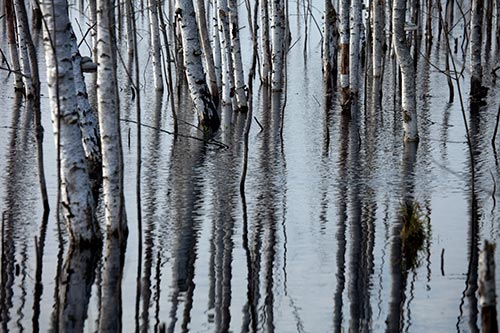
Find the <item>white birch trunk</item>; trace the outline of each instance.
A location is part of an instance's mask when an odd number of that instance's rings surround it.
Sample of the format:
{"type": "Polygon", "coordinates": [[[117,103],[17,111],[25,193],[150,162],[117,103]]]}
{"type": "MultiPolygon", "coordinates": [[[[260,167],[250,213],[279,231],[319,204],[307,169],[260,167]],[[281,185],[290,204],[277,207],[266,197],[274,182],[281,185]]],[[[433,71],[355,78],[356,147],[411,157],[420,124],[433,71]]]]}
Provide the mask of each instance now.
{"type": "Polygon", "coordinates": [[[212,50],[208,33],[208,28],[206,20],[205,11],[205,0],[196,0],[197,17],[200,27],[199,31],[200,35],[201,43],[205,59],[205,65],[206,71],[208,78],[208,84],[211,95],[215,105],[217,107],[219,103],[219,92],[215,67],[214,58],[212,50]]]}
{"type": "Polygon", "coordinates": [[[227,129],[230,127],[232,116],[232,106],[233,102],[232,100],[234,93],[234,73],[232,64],[229,25],[229,20],[227,0],[217,0],[218,26],[221,55],[222,79],[222,129],[227,129]]]}
{"type": "Polygon", "coordinates": [[[6,0],[5,5],[5,15],[7,27],[7,36],[8,44],[9,48],[11,69],[14,73],[14,87],[15,91],[23,91],[23,79],[21,74],[21,69],[19,59],[19,55],[17,46],[16,35],[16,22],[14,6],[12,2],[14,0],[6,0]]]}
{"type": "Polygon", "coordinates": [[[285,26],[284,9],[283,0],[272,0],[271,7],[271,56],[272,62],[271,85],[272,91],[279,91],[283,89],[283,70],[284,64],[285,26]]]}
{"type": "Polygon", "coordinates": [[[415,73],[413,62],[409,48],[405,42],[406,38],[406,34],[404,28],[406,13],[406,0],[393,0],[393,15],[392,19],[393,27],[393,40],[396,56],[401,69],[402,77],[402,113],[404,136],[404,141],[418,141],[417,115],[416,108],[415,73]]]}
{"type": "Polygon", "coordinates": [[[340,14],[340,46],[339,44],[340,52],[340,77],[341,99],[341,104],[345,106],[349,103],[350,98],[349,83],[350,85],[349,70],[349,29],[349,16],[350,0],[341,0],[340,3],[339,16],[340,14]]]}
{"type": "Polygon", "coordinates": [[[483,0],[472,0],[471,17],[470,48],[470,60],[471,82],[471,97],[474,99],[478,94],[482,85],[482,69],[481,60],[482,38],[483,5],[483,0]]]}
{"type": "Polygon", "coordinates": [[[77,108],[79,116],[79,124],[82,136],[82,142],[88,164],[89,174],[91,178],[97,178],[101,171],[102,161],[100,147],[100,142],[98,126],[98,122],[96,114],[92,108],[88,99],[88,95],[83,73],[81,69],[81,56],[78,49],[77,39],[72,28],[70,28],[71,49],[73,62],[73,71],[75,87],[75,93],[77,101],[77,108]]]}
{"type": "Polygon", "coordinates": [[[222,93],[222,57],[219,36],[220,32],[219,31],[219,27],[218,16],[216,8],[217,4],[216,5],[216,0],[213,0],[213,8],[214,6],[213,15],[213,20],[214,24],[213,25],[212,34],[213,38],[212,47],[214,58],[214,64],[215,72],[217,83],[218,91],[222,93]]]}
{"type": "Polygon", "coordinates": [[[122,155],[120,137],[119,112],[116,97],[116,80],[113,39],[112,34],[111,15],[113,15],[113,1],[107,0],[97,0],[97,57],[98,61],[97,78],[97,99],[99,123],[101,134],[101,143],[103,178],[103,190],[105,213],[106,226],[109,234],[125,235],[127,231],[127,226],[125,212],[125,204],[123,196],[123,190],[122,155]]]}
{"type": "Polygon", "coordinates": [[[271,61],[270,62],[271,56],[269,34],[269,9],[268,0],[261,0],[260,11],[260,19],[261,27],[260,25],[261,55],[261,80],[262,84],[268,85],[270,83],[271,61]]]}
{"type": "Polygon", "coordinates": [[[327,92],[335,88],[337,79],[337,61],[338,41],[338,37],[337,14],[332,4],[332,0],[325,0],[324,23],[324,32],[322,52],[323,64],[323,72],[327,85],[327,92]]]}
{"type": "Polygon", "coordinates": [[[28,53],[27,37],[29,33],[29,27],[28,22],[24,22],[22,18],[20,6],[24,6],[24,3],[20,0],[14,0],[15,15],[17,24],[17,41],[19,52],[18,51],[19,56],[20,68],[23,75],[22,79],[23,79],[25,95],[28,99],[33,97],[33,89],[31,79],[31,74],[30,63],[28,53]]]}
{"type": "Polygon", "coordinates": [[[83,243],[92,241],[97,235],[97,227],[94,215],[94,202],[90,187],[87,165],[83,148],[81,133],[78,126],[78,115],[71,52],[70,25],[67,13],[67,2],[63,0],[49,0],[39,2],[45,22],[44,29],[44,40],[48,87],[52,119],[56,145],[60,149],[61,167],[61,199],[62,215],[67,226],[72,243],[83,243]]]}
{"type": "Polygon", "coordinates": [[[157,3],[156,5],[157,0],[148,0],[148,6],[150,34],[151,49],[152,55],[152,60],[154,80],[154,85],[155,89],[159,91],[163,91],[164,87],[163,80],[162,68],[161,55],[161,46],[159,34],[158,11],[157,3]]]}
{"type": "Polygon", "coordinates": [[[350,15],[350,23],[349,54],[350,76],[349,80],[350,90],[351,94],[356,95],[358,94],[359,86],[359,68],[360,62],[359,58],[360,54],[361,27],[362,23],[361,16],[361,0],[351,0],[350,15]]]}
{"type": "Polygon", "coordinates": [[[192,0],[176,0],[176,8],[177,20],[180,26],[183,51],[184,63],[189,90],[198,116],[200,128],[208,132],[216,132],[219,127],[220,123],[219,117],[211,96],[205,77],[201,58],[202,54],[198,35],[196,18],[192,0]]]}
{"type": "Polygon", "coordinates": [[[232,56],[232,61],[234,69],[234,76],[235,92],[238,108],[238,110],[242,111],[246,111],[248,109],[244,73],[241,55],[241,47],[240,43],[239,32],[238,9],[236,0],[228,0],[229,16],[230,28],[232,56]]]}

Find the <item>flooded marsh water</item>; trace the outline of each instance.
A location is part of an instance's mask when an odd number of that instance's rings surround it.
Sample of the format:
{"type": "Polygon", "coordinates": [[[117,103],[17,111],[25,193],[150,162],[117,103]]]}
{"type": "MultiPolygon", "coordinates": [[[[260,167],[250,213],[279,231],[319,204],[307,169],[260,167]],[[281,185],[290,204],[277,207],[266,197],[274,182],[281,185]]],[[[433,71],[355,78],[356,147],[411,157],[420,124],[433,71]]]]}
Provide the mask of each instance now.
{"type": "MultiPolygon", "coordinates": [[[[33,115],[23,99],[13,93],[12,78],[0,70],[0,94],[2,101],[0,128],[0,203],[2,213],[1,331],[34,331],[63,330],[93,332],[104,325],[112,331],[125,331],[212,332],[340,332],[344,331],[473,332],[481,328],[477,284],[478,253],[485,240],[496,241],[500,233],[499,194],[495,186],[500,179],[497,155],[491,141],[495,127],[500,90],[496,81],[489,80],[488,104],[475,116],[468,111],[468,71],[461,80],[472,150],[470,154],[459,99],[449,104],[445,77],[434,66],[443,67],[442,49],[434,45],[430,63],[419,56],[416,81],[420,141],[417,146],[403,145],[401,117],[394,107],[390,66],[386,66],[381,107],[376,107],[361,95],[352,105],[353,118],[343,117],[336,93],[326,98],[322,84],[320,34],[312,31],[304,54],[304,25],[299,8],[291,5],[290,28],[295,46],[289,51],[287,65],[287,87],[284,93],[268,92],[255,81],[252,120],[248,146],[248,170],[243,197],[239,191],[245,146],[243,136],[247,113],[234,113],[233,127],[216,134],[217,145],[193,139],[196,117],[186,91],[178,104],[179,132],[185,136],[175,138],[154,128],[172,131],[173,119],[167,94],[156,94],[152,85],[147,29],[141,41],[142,123],[140,174],[137,180],[138,158],[135,103],[122,66],[120,72],[121,124],[125,171],[125,195],[129,233],[125,250],[112,243],[105,243],[101,249],[69,250],[64,226],[57,226],[55,215],[57,190],[56,151],[53,140],[46,86],[42,90],[45,166],[51,209],[45,226],[38,181],[33,115]],[[402,206],[408,200],[419,203],[426,237],[415,268],[403,269],[400,237],[402,206]]],[[[5,30],[1,30],[0,47],[6,49],[5,30]]],[[[252,43],[242,28],[247,48],[252,43]]],[[[137,23],[148,24],[142,15],[137,23]]]]}

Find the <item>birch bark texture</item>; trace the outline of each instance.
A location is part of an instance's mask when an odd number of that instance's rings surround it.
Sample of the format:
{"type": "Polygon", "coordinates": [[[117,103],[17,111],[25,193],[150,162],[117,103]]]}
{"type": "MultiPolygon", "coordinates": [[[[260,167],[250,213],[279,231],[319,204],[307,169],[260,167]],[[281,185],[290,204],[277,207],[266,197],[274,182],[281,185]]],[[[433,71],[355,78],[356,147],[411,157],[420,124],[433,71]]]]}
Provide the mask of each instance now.
{"type": "Polygon", "coordinates": [[[183,52],[184,63],[189,91],[194,104],[195,109],[198,115],[199,125],[205,132],[216,132],[220,125],[220,119],[214,104],[205,78],[205,74],[203,70],[201,46],[198,35],[198,28],[192,0],[176,0],[176,19],[180,26],[183,52]]]}
{"type": "Polygon", "coordinates": [[[91,180],[98,178],[101,172],[102,163],[102,159],[100,147],[100,136],[98,128],[98,121],[97,116],[90,104],[83,73],[81,67],[81,62],[82,58],[78,49],[77,38],[72,28],[70,28],[71,49],[73,62],[73,71],[75,86],[75,93],[77,101],[77,108],[79,116],[79,124],[82,135],[82,142],[88,164],[89,174],[91,180]]]}
{"type": "Polygon", "coordinates": [[[27,39],[30,38],[30,34],[28,21],[22,16],[22,10],[21,6],[24,6],[24,2],[20,0],[14,0],[15,17],[17,24],[17,38],[18,50],[20,65],[21,72],[23,73],[22,80],[23,78],[25,96],[30,99],[33,98],[33,90],[31,74],[30,62],[28,52],[28,43],[27,39]]]}
{"type": "Polygon", "coordinates": [[[247,102],[246,89],[243,66],[241,54],[241,47],[239,35],[239,29],[238,8],[236,0],[228,0],[231,46],[231,53],[234,72],[235,93],[239,112],[240,111],[246,111],[248,108],[247,102]]]}
{"type": "Polygon", "coordinates": [[[158,9],[157,0],[148,0],[148,7],[150,35],[151,44],[152,60],[154,80],[154,86],[156,90],[160,91],[164,90],[162,69],[161,54],[161,46],[159,32],[159,28],[158,9]]]}
{"type": "Polygon", "coordinates": [[[98,236],[96,220],[94,214],[94,202],[90,187],[87,165],[83,148],[81,134],[79,127],[77,105],[73,72],[73,64],[71,55],[70,24],[67,12],[68,8],[66,0],[52,0],[48,1],[41,1],[40,5],[45,22],[44,37],[44,44],[47,72],[47,80],[52,120],[56,146],[60,150],[61,182],[61,213],[69,231],[70,241],[75,244],[88,243],[98,236]]]}
{"type": "Polygon", "coordinates": [[[337,61],[338,39],[338,33],[337,14],[331,0],[325,0],[324,19],[324,34],[322,50],[323,66],[323,73],[327,87],[328,92],[336,88],[337,76],[337,61]]]}
{"type": "Polygon", "coordinates": [[[222,91],[222,129],[226,129],[230,127],[232,116],[232,108],[234,92],[234,68],[232,63],[230,37],[229,12],[227,0],[217,0],[217,15],[219,38],[221,57],[222,91]]]}
{"type": "Polygon", "coordinates": [[[272,61],[271,84],[272,91],[281,91],[283,88],[283,78],[285,34],[285,26],[284,7],[283,0],[272,0],[271,5],[271,57],[272,61]]]}
{"type": "Polygon", "coordinates": [[[114,57],[112,14],[114,14],[114,0],[97,0],[97,60],[98,64],[97,71],[97,98],[99,125],[101,133],[102,168],[103,178],[103,191],[106,227],[108,234],[125,235],[127,231],[127,225],[125,213],[125,204],[123,194],[123,170],[119,118],[119,113],[116,89],[116,71],[114,57]]]}
{"type": "Polygon", "coordinates": [[[196,0],[196,8],[197,18],[200,27],[199,31],[201,42],[202,47],[205,59],[205,65],[206,71],[208,78],[208,84],[211,95],[214,102],[215,107],[217,108],[219,103],[219,92],[216,73],[213,53],[208,34],[207,20],[205,16],[206,11],[205,8],[205,0],[196,0]]]}
{"type": "Polygon", "coordinates": [[[14,4],[13,6],[12,0],[6,0],[4,5],[5,11],[5,15],[7,27],[7,37],[11,62],[12,69],[14,74],[14,91],[23,91],[23,79],[22,77],[16,38],[16,22],[14,4]]]}
{"type": "Polygon", "coordinates": [[[349,42],[350,38],[349,31],[349,16],[350,0],[340,0],[340,7],[339,11],[340,19],[340,77],[341,100],[340,101],[342,106],[345,107],[349,104],[350,98],[349,79],[349,42]]]}
{"type": "Polygon", "coordinates": [[[362,11],[361,4],[361,0],[351,0],[350,13],[350,27],[349,50],[349,62],[350,70],[349,69],[350,76],[349,78],[350,92],[352,94],[357,96],[359,88],[360,52],[361,28],[362,24],[361,15],[362,11]]]}
{"type": "Polygon", "coordinates": [[[404,29],[406,13],[406,0],[393,0],[393,14],[392,18],[393,30],[393,39],[395,54],[401,70],[402,78],[402,99],[401,103],[404,135],[404,141],[415,142],[419,140],[417,122],[416,102],[415,79],[415,71],[409,47],[405,42],[406,38],[406,34],[404,29]]]}
{"type": "Polygon", "coordinates": [[[472,0],[471,15],[470,50],[470,61],[471,83],[471,89],[470,94],[472,99],[480,99],[480,92],[482,84],[482,69],[481,60],[482,38],[483,0],[472,0]]]}
{"type": "Polygon", "coordinates": [[[270,82],[271,62],[271,56],[269,34],[269,20],[268,22],[269,14],[269,9],[268,0],[261,0],[260,11],[260,34],[261,48],[260,52],[261,66],[260,65],[261,83],[267,86],[270,82]]]}

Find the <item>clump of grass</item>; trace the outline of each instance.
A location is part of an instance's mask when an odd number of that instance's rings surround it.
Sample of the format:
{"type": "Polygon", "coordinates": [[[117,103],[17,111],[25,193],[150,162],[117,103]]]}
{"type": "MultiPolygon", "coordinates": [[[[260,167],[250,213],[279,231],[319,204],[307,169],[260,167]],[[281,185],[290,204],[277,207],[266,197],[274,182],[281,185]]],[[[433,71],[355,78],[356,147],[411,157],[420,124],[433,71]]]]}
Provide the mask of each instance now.
{"type": "Polygon", "coordinates": [[[415,201],[402,203],[401,212],[401,217],[403,225],[400,235],[402,246],[402,268],[405,270],[417,268],[420,264],[419,253],[423,248],[424,242],[426,237],[424,221],[428,218],[421,210],[419,204],[415,201]]]}

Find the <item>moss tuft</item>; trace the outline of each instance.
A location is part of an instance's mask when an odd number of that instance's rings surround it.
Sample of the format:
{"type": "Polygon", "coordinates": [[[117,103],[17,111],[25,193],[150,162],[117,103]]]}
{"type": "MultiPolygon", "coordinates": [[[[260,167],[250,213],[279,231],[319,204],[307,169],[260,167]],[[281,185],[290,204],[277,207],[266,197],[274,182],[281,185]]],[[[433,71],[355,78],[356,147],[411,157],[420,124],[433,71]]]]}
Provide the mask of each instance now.
{"type": "Polygon", "coordinates": [[[419,254],[423,247],[426,236],[424,222],[428,217],[422,213],[419,204],[415,201],[411,202],[406,202],[402,204],[401,211],[401,217],[403,225],[400,235],[401,239],[402,253],[403,256],[402,261],[403,270],[413,269],[418,267],[420,265],[419,254]]]}

